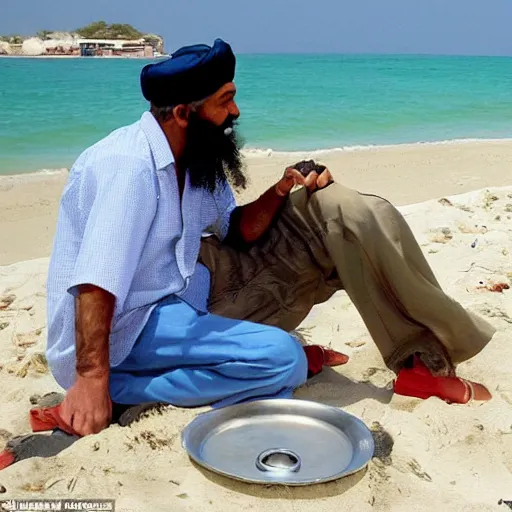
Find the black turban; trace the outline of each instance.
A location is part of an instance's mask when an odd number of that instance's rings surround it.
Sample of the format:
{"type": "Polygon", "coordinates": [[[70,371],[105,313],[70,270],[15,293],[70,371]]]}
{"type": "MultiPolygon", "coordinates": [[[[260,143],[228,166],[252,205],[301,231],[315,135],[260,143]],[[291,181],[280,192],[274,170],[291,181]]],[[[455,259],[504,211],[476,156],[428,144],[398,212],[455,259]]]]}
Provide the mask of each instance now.
{"type": "Polygon", "coordinates": [[[184,47],[173,53],[169,59],[145,66],[141,73],[141,87],[144,98],[158,107],[179,105],[205,99],[214,93],[225,84],[233,81],[235,73],[236,59],[230,45],[218,38],[212,47],[202,44],[184,47]]]}

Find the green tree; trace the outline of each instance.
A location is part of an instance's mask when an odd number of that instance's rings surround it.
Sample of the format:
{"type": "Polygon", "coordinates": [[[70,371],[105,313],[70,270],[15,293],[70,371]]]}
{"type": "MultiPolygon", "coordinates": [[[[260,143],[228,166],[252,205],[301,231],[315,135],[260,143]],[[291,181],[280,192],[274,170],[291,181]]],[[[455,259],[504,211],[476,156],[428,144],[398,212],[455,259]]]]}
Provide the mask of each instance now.
{"type": "Polygon", "coordinates": [[[105,21],[97,21],[79,29],[76,31],[81,37],[86,38],[98,38],[105,37],[107,30],[108,26],[105,21]]]}
{"type": "Polygon", "coordinates": [[[46,40],[48,35],[52,33],[52,31],[46,30],[42,30],[38,32],[37,32],[36,36],[41,39],[44,40],[46,40]]]}
{"type": "Polygon", "coordinates": [[[117,23],[109,25],[103,21],[97,21],[79,29],[76,31],[82,38],[99,39],[139,39],[143,37],[143,34],[129,24],[121,24],[117,23]]]}

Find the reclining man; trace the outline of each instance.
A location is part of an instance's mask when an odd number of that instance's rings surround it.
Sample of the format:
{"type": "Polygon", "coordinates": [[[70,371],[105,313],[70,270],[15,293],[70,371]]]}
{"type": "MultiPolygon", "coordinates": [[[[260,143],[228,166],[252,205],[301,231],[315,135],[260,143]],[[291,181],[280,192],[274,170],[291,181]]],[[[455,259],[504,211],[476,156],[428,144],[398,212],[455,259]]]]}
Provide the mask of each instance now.
{"type": "Polygon", "coordinates": [[[235,101],[235,57],[229,45],[218,39],[212,47],[204,45],[181,48],[170,59],[147,65],[141,73],[141,88],[151,107],[136,124],[119,129],[84,152],[73,166],[62,198],[48,281],[48,362],[57,381],[67,392],[60,409],[61,419],[80,436],[99,432],[111,422],[112,403],[131,405],[160,402],[189,407],[211,404],[217,407],[260,398],[288,397],[323,365],[345,364],[347,356],[316,346],[304,348],[288,333],[299,325],[314,305],[325,301],[338,290],[345,290],[359,311],[387,366],[397,374],[395,392],[426,398],[433,395],[454,403],[491,398],[485,387],[455,377],[455,365],[478,354],[495,333],[489,324],[468,312],[442,291],[405,221],[393,206],[379,197],[361,194],[334,182],[327,168],[306,176],[291,167],[278,182],[253,203],[236,207],[232,189],[247,186],[235,126],[240,113],[235,101]]]}

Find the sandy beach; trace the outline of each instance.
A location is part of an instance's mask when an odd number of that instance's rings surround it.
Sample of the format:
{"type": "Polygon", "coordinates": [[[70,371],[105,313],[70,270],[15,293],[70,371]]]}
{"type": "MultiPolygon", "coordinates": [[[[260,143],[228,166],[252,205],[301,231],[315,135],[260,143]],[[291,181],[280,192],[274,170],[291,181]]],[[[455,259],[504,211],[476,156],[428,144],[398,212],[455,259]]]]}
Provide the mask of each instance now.
{"type": "MultiPolygon", "coordinates": [[[[148,415],[129,428],[112,427],[98,435],[82,439],[55,458],[25,460],[0,472],[0,498],[114,498],[120,511],[133,512],[182,510],[255,511],[404,511],[456,510],[477,512],[507,510],[498,500],[512,500],[512,289],[494,293],[488,289],[498,282],[512,284],[512,141],[489,141],[410,145],[299,154],[261,152],[248,154],[249,189],[238,197],[241,204],[254,199],[279,178],[285,166],[311,156],[328,166],[337,180],[350,187],[385,197],[398,205],[415,234],[444,289],[466,307],[488,319],[499,331],[484,352],[458,368],[460,376],[485,383],[493,395],[491,402],[451,406],[435,398],[424,401],[392,395],[391,384],[394,376],[385,366],[357,312],[343,291],[314,309],[301,326],[300,333],[310,342],[327,345],[351,355],[349,364],[336,370],[326,370],[297,392],[296,397],[338,406],[362,419],[369,427],[377,421],[395,440],[390,460],[374,459],[364,471],[333,483],[300,488],[270,487],[241,484],[200,469],[191,462],[181,446],[181,430],[200,410],[184,410],[171,407],[148,415]]],[[[67,170],[57,172],[0,177],[0,384],[3,390],[0,400],[0,447],[13,436],[29,432],[28,413],[31,397],[59,390],[46,368],[43,355],[46,343],[45,282],[60,195],[66,180],[67,170]]]]}

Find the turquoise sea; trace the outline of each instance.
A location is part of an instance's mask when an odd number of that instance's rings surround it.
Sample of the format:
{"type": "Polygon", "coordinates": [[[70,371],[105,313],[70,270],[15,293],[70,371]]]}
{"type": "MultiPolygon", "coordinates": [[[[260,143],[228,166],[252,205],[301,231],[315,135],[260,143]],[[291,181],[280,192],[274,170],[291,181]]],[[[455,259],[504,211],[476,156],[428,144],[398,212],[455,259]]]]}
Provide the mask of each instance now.
{"type": "MultiPolygon", "coordinates": [[[[237,85],[239,90],[238,101],[242,112],[241,128],[247,147],[287,151],[321,149],[351,146],[480,138],[512,138],[512,58],[470,57],[306,55],[243,55],[238,57],[237,85]]],[[[140,93],[139,74],[146,61],[134,60],[1,58],[0,66],[0,175],[70,166],[81,151],[119,126],[136,121],[147,106],[140,93]]]]}

